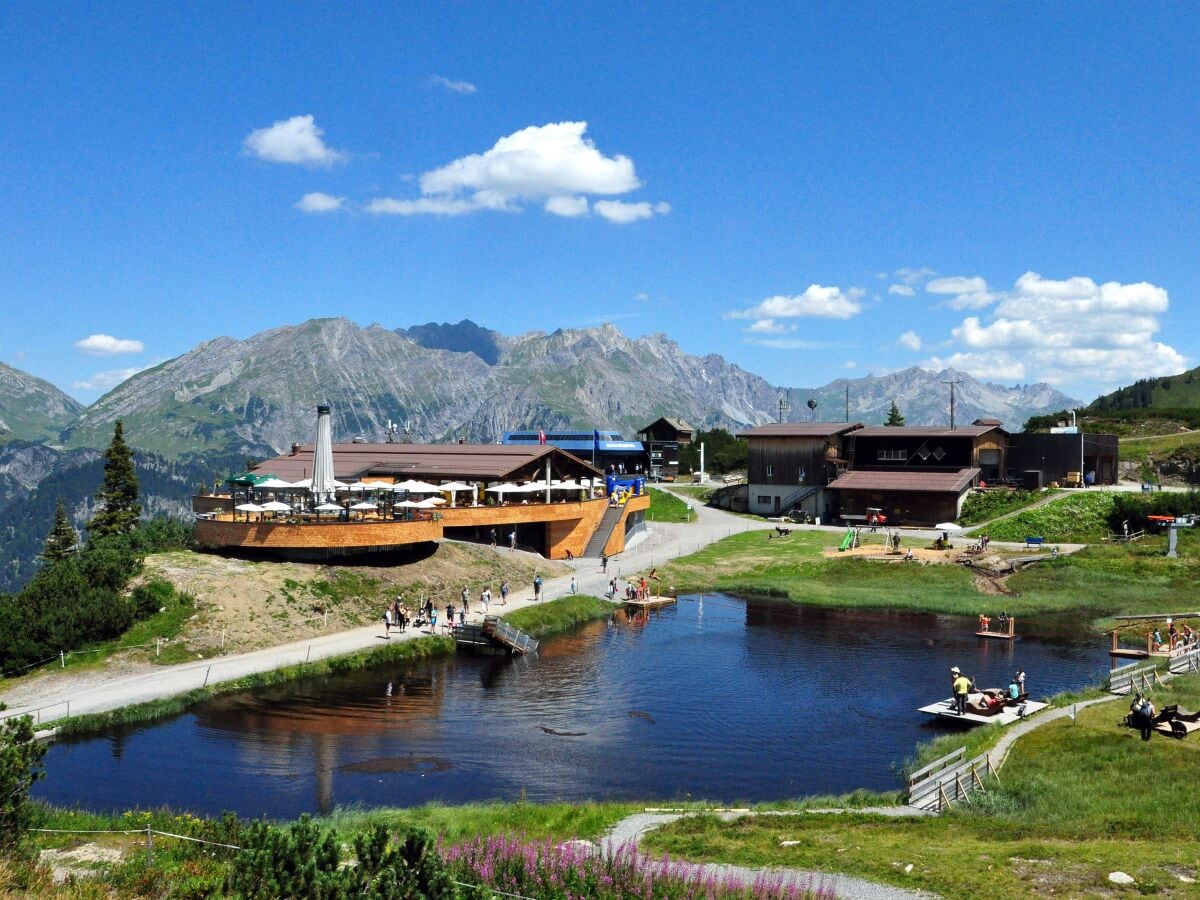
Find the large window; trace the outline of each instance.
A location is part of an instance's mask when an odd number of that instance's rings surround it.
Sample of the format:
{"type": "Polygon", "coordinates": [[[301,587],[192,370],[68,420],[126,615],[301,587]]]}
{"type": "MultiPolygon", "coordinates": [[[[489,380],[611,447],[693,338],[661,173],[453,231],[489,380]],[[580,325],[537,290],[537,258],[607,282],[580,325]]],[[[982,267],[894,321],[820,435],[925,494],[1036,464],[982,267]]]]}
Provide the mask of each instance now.
{"type": "Polygon", "coordinates": [[[773,477],[773,465],[767,465],[765,473],[767,477],[773,477]]]}
{"type": "Polygon", "coordinates": [[[907,460],[907,455],[906,451],[901,449],[895,450],[881,449],[877,451],[877,461],[896,461],[903,462],[907,460]]]}

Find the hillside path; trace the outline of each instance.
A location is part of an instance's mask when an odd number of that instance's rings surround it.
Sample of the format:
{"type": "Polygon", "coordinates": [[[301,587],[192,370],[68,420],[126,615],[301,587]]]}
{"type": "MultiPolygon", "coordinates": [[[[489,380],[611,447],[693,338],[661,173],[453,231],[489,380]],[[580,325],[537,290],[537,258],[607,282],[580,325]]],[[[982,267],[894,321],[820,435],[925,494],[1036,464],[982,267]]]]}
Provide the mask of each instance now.
{"type": "MultiPolygon", "coordinates": [[[[120,663],[102,669],[50,672],[11,684],[0,696],[0,701],[10,707],[1,715],[32,714],[39,725],[60,718],[107,711],[180,694],[199,688],[295,664],[345,655],[379,646],[385,641],[381,621],[367,626],[243,653],[166,666],[120,663]]],[[[634,537],[627,551],[610,559],[607,575],[597,559],[577,559],[567,563],[574,568],[578,593],[602,597],[607,591],[609,578],[615,576],[620,581],[738,532],[771,529],[772,523],[757,521],[703,506],[691,498],[680,497],[693,509],[694,521],[687,523],[648,523],[646,533],[634,537]]],[[[533,604],[532,585],[513,585],[507,606],[494,600],[490,612],[502,614],[533,604]]],[[[568,595],[571,575],[546,579],[543,591],[546,600],[568,595]]],[[[411,640],[431,633],[426,630],[392,633],[391,641],[411,640]]],[[[476,598],[469,620],[479,621],[483,615],[476,598]]],[[[498,547],[496,554],[511,552],[498,547]]],[[[441,600],[458,602],[456,596],[441,600]]]]}

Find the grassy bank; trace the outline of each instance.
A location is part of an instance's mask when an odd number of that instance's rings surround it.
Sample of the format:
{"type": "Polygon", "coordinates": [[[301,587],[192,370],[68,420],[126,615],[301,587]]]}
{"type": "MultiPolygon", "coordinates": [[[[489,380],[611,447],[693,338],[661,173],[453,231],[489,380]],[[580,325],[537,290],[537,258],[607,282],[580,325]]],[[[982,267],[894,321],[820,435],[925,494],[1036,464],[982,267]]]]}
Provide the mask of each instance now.
{"type": "Polygon", "coordinates": [[[1130,545],[1099,545],[1024,569],[1007,580],[1010,596],[981,595],[971,572],[958,565],[889,564],[860,558],[824,557],[821,552],[835,545],[838,537],[828,532],[805,531],[770,541],[762,531],[735,535],[658,568],[663,584],[678,593],[721,592],[745,595],[775,596],[810,605],[846,608],[870,608],[973,616],[1000,603],[1016,616],[1080,613],[1089,621],[1116,613],[1169,612],[1187,603],[1180,598],[1190,596],[1200,576],[1200,535],[1181,534],[1181,558],[1165,559],[1163,541],[1157,538],[1130,545]]]}
{"type": "Polygon", "coordinates": [[[694,517],[687,503],[672,494],[660,489],[650,487],[648,491],[650,498],[650,507],[646,514],[646,519],[650,521],[677,523],[694,521],[694,517]]]}
{"type": "Polygon", "coordinates": [[[258,688],[271,686],[299,679],[331,675],[388,664],[403,663],[453,653],[455,648],[453,638],[430,636],[409,641],[397,642],[357,653],[280,668],[196,689],[170,697],[100,713],[73,717],[53,723],[59,734],[65,736],[94,732],[114,726],[150,722],[176,715],[200,703],[218,696],[258,688]]]}
{"type": "Polygon", "coordinates": [[[540,604],[532,605],[503,616],[505,620],[515,627],[536,638],[564,632],[586,622],[608,617],[613,614],[614,606],[604,599],[582,595],[573,595],[540,604]]]}
{"type": "MultiPolygon", "coordinates": [[[[799,866],[852,873],[888,883],[950,896],[1033,897],[1054,893],[1073,897],[1110,892],[1108,873],[1119,870],[1134,876],[1140,893],[1191,891],[1179,877],[1200,878],[1200,840],[1193,824],[1200,819],[1200,795],[1194,790],[1194,774],[1200,761],[1200,742],[1157,737],[1144,744],[1134,731],[1115,725],[1125,710],[1120,700],[1083,710],[1075,723],[1065,719],[1050,723],[1019,739],[1000,778],[974,805],[964,805],[941,817],[901,820],[865,815],[746,818],[729,824],[707,816],[683,820],[649,836],[645,845],[650,852],[749,865],[799,866]]],[[[1171,702],[1193,709],[1200,706],[1200,678],[1191,676],[1173,681],[1155,697],[1159,704],[1171,702]]]]}

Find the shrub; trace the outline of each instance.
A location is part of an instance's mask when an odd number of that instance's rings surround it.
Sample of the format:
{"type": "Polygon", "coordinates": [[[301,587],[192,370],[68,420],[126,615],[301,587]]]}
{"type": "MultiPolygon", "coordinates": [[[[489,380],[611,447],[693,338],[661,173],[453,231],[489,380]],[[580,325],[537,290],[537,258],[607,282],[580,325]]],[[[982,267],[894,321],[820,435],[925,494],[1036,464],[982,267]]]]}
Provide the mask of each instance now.
{"type": "MultiPolygon", "coordinates": [[[[7,719],[0,723],[0,851],[11,851],[21,840],[30,826],[33,810],[29,802],[29,792],[34,782],[43,777],[42,762],[47,747],[35,740],[31,716],[21,716],[7,719]]],[[[6,708],[0,703],[0,710],[6,708]]]]}

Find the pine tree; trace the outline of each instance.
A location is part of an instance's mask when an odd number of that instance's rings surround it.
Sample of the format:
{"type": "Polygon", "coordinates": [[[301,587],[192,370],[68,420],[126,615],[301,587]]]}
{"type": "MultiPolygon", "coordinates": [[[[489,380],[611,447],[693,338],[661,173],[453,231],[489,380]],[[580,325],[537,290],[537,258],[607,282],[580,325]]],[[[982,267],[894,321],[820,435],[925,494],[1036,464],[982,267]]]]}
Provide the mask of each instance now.
{"type": "Polygon", "coordinates": [[[900,427],[905,425],[905,418],[902,414],[894,398],[892,401],[887,419],[884,424],[889,427],[900,427]]]}
{"type": "Polygon", "coordinates": [[[140,517],[139,488],[130,450],[124,439],[122,420],[116,420],[113,438],[104,455],[105,462],[103,483],[95,496],[101,506],[88,524],[89,536],[100,536],[128,533],[135,528],[140,517]]]}
{"type": "Polygon", "coordinates": [[[77,544],[77,538],[75,530],[67,516],[61,497],[57,502],[54,524],[47,538],[40,557],[45,563],[52,563],[68,558],[74,554],[77,544]]]}

